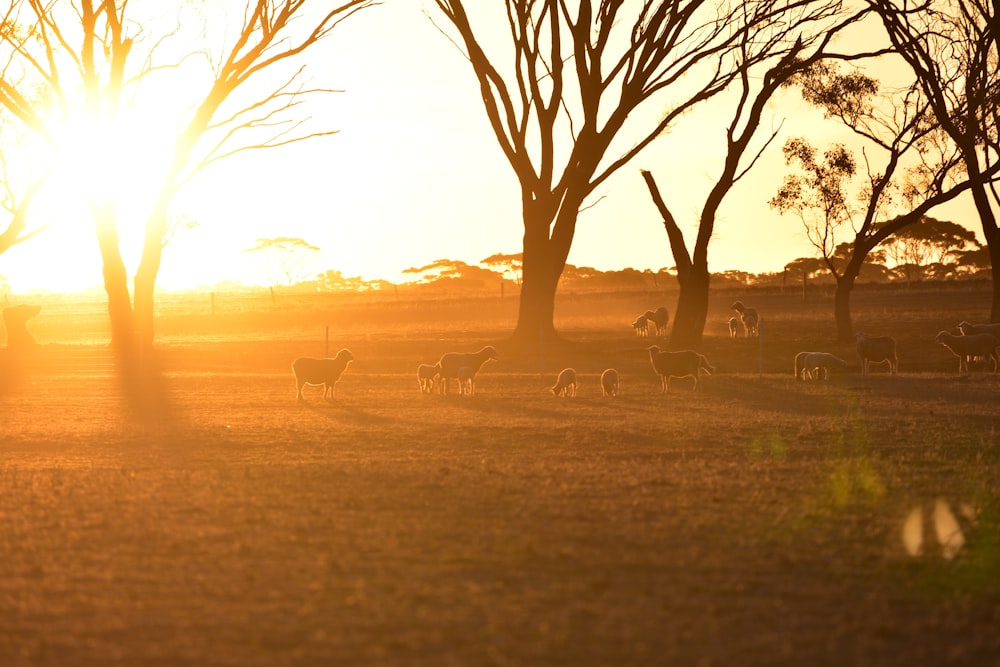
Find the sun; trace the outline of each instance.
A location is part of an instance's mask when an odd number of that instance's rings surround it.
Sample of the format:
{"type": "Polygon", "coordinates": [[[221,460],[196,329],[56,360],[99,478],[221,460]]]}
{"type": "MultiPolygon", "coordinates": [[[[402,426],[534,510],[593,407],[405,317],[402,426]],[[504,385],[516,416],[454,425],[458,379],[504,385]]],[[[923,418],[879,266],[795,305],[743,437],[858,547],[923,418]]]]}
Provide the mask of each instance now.
{"type": "Polygon", "coordinates": [[[98,234],[116,241],[130,275],[134,273],[142,248],[146,223],[162,187],[176,137],[177,116],[168,105],[156,105],[155,100],[142,106],[123,103],[115,115],[78,109],[59,110],[59,115],[49,121],[50,142],[36,157],[36,171],[47,174],[31,213],[37,226],[47,227],[44,243],[51,261],[47,263],[45,284],[72,286],[92,279],[94,263],[100,264],[98,234]]]}

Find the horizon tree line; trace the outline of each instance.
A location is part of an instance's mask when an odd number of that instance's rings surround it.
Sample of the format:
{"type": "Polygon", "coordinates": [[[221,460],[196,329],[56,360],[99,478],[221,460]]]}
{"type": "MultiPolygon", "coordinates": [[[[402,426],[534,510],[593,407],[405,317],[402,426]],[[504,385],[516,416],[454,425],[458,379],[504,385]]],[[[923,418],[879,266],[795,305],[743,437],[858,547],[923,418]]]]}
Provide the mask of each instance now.
{"type": "MultiPolygon", "coordinates": [[[[837,0],[759,0],[710,3],[699,0],[579,0],[505,0],[502,6],[435,0],[431,19],[470,64],[488,124],[521,187],[523,236],[518,320],[511,340],[528,347],[558,340],[553,307],[580,213],[591,204],[595,191],[657,141],[670,145],[670,132],[683,118],[713,102],[730,110],[721,127],[703,130],[723,142],[722,162],[698,215],[696,237],[690,247],[650,169],[639,169],[664,226],[680,292],[670,346],[698,347],[704,330],[710,284],[708,252],[723,200],[773,146],[781,128],[761,129],[780,92],[791,90],[857,135],[862,161],[849,146],[818,148],[794,137],[783,146],[790,172],[770,203],[780,211],[799,215],[825,269],[838,282],[835,316],[838,339],[851,336],[849,293],[872,253],[950,199],[967,193],[975,202],[992,267],[1000,257],[996,180],[1000,166],[996,109],[1000,92],[996,5],[980,1],[934,0],[900,6],[887,0],[848,4],[837,0]],[[831,46],[872,17],[881,24],[885,43],[865,51],[841,52],[831,46]],[[901,89],[885,90],[867,71],[888,59],[906,66],[910,82],[901,89]]],[[[115,202],[95,195],[85,205],[93,220],[102,257],[113,343],[127,368],[140,368],[152,346],[154,289],[174,194],[208,165],[249,150],[274,148],[327,135],[336,130],[310,129],[296,113],[309,96],[328,91],[302,84],[303,55],[349,16],[376,3],[365,0],[344,1],[320,14],[305,14],[304,0],[249,0],[234,40],[204,44],[208,69],[181,125],[145,226],[142,257],[131,294],[121,254],[115,202]],[[287,62],[296,64],[290,77],[260,88],[247,83],[287,62]]],[[[0,19],[0,47],[8,65],[0,77],[0,103],[4,124],[40,146],[55,142],[49,108],[113,120],[124,111],[125,98],[169,70],[187,65],[187,56],[168,49],[175,32],[153,35],[125,3],[71,0],[46,4],[17,0],[0,19]]],[[[45,170],[8,189],[3,205],[11,219],[0,235],[0,253],[37,234],[25,225],[34,192],[45,186],[45,170]]],[[[1000,320],[1000,277],[993,273],[992,320],[1000,320]]],[[[184,27],[179,13],[173,30],[184,27]]]]}

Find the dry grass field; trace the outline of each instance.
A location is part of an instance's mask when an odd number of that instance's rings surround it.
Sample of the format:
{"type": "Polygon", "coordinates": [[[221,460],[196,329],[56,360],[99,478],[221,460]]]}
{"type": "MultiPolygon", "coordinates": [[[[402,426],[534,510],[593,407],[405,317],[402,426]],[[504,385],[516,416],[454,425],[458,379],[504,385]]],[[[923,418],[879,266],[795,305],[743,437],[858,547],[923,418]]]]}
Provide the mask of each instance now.
{"type": "Polygon", "coordinates": [[[464,665],[1000,665],[1000,374],[959,374],[957,360],[932,340],[938,330],[987,317],[988,292],[981,285],[916,290],[858,290],[854,307],[858,330],[899,337],[901,373],[862,375],[853,349],[833,344],[830,297],[789,293],[715,293],[703,350],[718,370],[695,394],[684,379],[662,396],[644,348],[657,340],[635,338],[629,324],[640,311],[677,302],[672,293],[567,295],[560,298],[557,324],[569,342],[532,357],[504,347],[516,313],[515,299],[308,298],[241,303],[170,302],[160,312],[158,350],[168,394],[162,419],[152,423],[128,417],[105,345],[104,317],[96,306],[53,301],[32,325],[39,349],[16,358],[3,348],[0,403],[0,665],[464,665]],[[494,344],[501,359],[484,367],[472,397],[420,394],[415,369],[450,350],[471,351],[494,344]],[[313,386],[299,405],[289,366],[295,356],[331,353],[348,346],[356,357],[329,404],[313,386]],[[919,554],[910,555],[902,540],[906,518],[946,506],[958,520],[964,542],[950,551],[937,544],[932,517],[909,528],[928,536],[919,554]],[[791,358],[805,348],[835,352],[852,364],[827,382],[795,382],[791,358]],[[762,310],[764,342],[727,338],[728,306],[735,297],[762,310]],[[577,398],[560,400],[546,391],[565,365],[581,375],[577,398]],[[612,365],[622,373],[622,397],[601,398],[598,374],[612,365]]]}

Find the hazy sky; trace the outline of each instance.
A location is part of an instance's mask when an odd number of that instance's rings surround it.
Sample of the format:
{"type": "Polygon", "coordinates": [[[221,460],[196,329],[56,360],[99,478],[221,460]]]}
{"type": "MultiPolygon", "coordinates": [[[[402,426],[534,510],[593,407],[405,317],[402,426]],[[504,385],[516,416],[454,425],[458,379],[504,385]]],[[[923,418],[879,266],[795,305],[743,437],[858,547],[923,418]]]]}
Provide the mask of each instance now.
{"type": "MultiPolygon", "coordinates": [[[[233,279],[251,283],[266,282],[252,255],[242,251],[263,237],[298,236],[321,249],[315,256],[315,273],[334,268],[349,276],[402,280],[401,270],[445,257],[473,264],[492,254],[521,252],[519,187],[489,128],[470,66],[422,13],[435,11],[430,0],[419,2],[389,2],[357,14],[338,28],[327,42],[306,54],[313,83],[345,92],[312,101],[310,115],[340,130],[335,136],[230,160],[199,176],[179,197],[176,208],[202,223],[199,228],[179,234],[166,248],[159,284],[167,288],[188,288],[233,279]]],[[[649,168],[686,235],[691,239],[704,197],[719,170],[726,108],[701,107],[595,192],[580,219],[569,262],[605,270],[627,267],[656,269],[674,265],[662,223],[639,172],[649,168]]],[[[778,271],[793,258],[814,255],[796,218],[778,215],[767,206],[786,172],[780,150],[785,136],[807,135],[816,146],[848,136],[790,95],[773,107],[764,128],[782,126],[782,134],[752,174],[732,192],[721,210],[709,256],[712,270],[778,271]]],[[[52,229],[0,256],[0,271],[17,291],[38,288],[72,289],[100,285],[101,271],[91,226],[50,221],[52,229]]],[[[933,212],[977,230],[978,223],[960,207],[933,212]]]]}

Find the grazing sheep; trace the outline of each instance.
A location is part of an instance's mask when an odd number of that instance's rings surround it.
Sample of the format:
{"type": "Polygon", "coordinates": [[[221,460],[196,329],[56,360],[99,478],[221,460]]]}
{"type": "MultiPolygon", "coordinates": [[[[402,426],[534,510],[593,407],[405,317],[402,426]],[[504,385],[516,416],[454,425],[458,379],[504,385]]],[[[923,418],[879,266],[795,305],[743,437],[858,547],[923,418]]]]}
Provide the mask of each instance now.
{"type": "Polygon", "coordinates": [[[741,321],[738,317],[735,316],[730,318],[728,322],[729,332],[730,337],[734,338],[738,337],[741,329],[745,331],[741,321]]]}
{"type": "Polygon", "coordinates": [[[605,397],[617,397],[619,394],[619,373],[613,368],[605,369],[601,376],[602,395],[605,397]]]}
{"type": "Polygon", "coordinates": [[[432,393],[435,381],[440,372],[440,365],[420,364],[418,367],[418,377],[421,393],[428,394],[432,393]]]}
{"type": "Polygon", "coordinates": [[[699,385],[699,371],[703,370],[709,375],[715,372],[705,356],[691,350],[673,352],[661,350],[658,346],[654,345],[648,348],[652,366],[661,379],[661,393],[669,393],[670,378],[675,377],[681,378],[688,377],[694,378],[694,391],[698,391],[699,385]]]}
{"type": "Polygon", "coordinates": [[[463,366],[458,369],[459,390],[461,395],[470,395],[474,394],[475,388],[475,369],[469,366],[463,366]]]}
{"type": "Polygon", "coordinates": [[[969,371],[968,361],[973,358],[990,358],[993,363],[993,371],[996,372],[1000,363],[996,349],[1000,343],[1000,339],[991,334],[983,333],[956,336],[947,331],[940,331],[935,338],[935,342],[947,347],[952,353],[959,357],[959,372],[969,371]]]}
{"type": "Polygon", "coordinates": [[[633,321],[632,326],[637,337],[648,337],[648,319],[645,315],[641,315],[633,321]]]}
{"type": "Polygon", "coordinates": [[[572,368],[565,368],[559,373],[556,383],[550,390],[554,395],[564,397],[576,397],[576,392],[577,378],[576,371],[572,368]]]}
{"type": "Polygon", "coordinates": [[[747,337],[759,335],[759,326],[760,318],[757,310],[753,308],[747,308],[741,301],[737,300],[731,305],[731,309],[738,313],[745,328],[747,337]]]}
{"type": "Polygon", "coordinates": [[[1000,323],[972,324],[966,321],[962,321],[958,326],[959,331],[966,336],[976,334],[990,334],[1000,339],[1000,323]]]}
{"type": "Polygon", "coordinates": [[[898,359],[896,349],[896,339],[886,336],[870,336],[864,333],[857,333],[855,337],[857,342],[856,348],[862,363],[862,374],[867,376],[871,363],[888,363],[891,374],[896,374],[898,369],[898,359]]]}
{"type": "Polygon", "coordinates": [[[669,312],[666,307],[660,306],[656,311],[648,310],[643,314],[646,320],[654,325],[656,335],[661,336],[666,334],[667,326],[669,322],[669,312]]]}
{"type": "Polygon", "coordinates": [[[335,398],[334,393],[334,387],[349,364],[354,358],[353,354],[347,349],[341,349],[334,358],[323,358],[299,357],[293,361],[292,368],[296,383],[297,401],[304,401],[302,390],[304,385],[324,385],[324,399],[331,401],[335,398]]]}
{"type": "Polygon", "coordinates": [[[836,367],[847,368],[848,362],[830,353],[818,352],[801,352],[795,356],[795,372],[797,380],[810,379],[829,379],[831,368],[836,367]]]}
{"type": "Polygon", "coordinates": [[[438,362],[440,381],[440,394],[447,394],[449,390],[449,381],[453,378],[459,378],[459,368],[468,367],[473,370],[473,375],[479,372],[483,364],[489,361],[498,359],[497,351],[491,346],[486,346],[474,353],[462,353],[450,352],[443,355],[438,362]]]}

